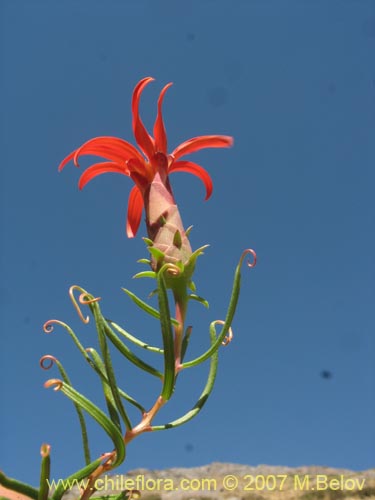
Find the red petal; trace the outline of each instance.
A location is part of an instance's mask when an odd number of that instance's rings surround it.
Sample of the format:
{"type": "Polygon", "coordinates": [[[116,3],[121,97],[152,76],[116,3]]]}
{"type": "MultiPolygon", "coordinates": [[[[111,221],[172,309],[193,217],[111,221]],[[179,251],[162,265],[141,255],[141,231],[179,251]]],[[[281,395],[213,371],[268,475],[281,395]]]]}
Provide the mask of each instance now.
{"type": "Polygon", "coordinates": [[[141,160],[143,159],[141,155],[133,145],[119,138],[104,136],[102,137],[97,137],[89,140],[77,149],[73,157],[75,164],[77,164],[78,158],[81,155],[95,155],[102,156],[112,161],[120,163],[124,163],[131,158],[135,157],[141,160]]]}
{"type": "Polygon", "coordinates": [[[126,229],[127,235],[129,238],[133,238],[136,234],[138,230],[141,220],[143,208],[144,204],[142,195],[140,191],[137,186],[134,186],[131,191],[129,196],[128,205],[128,209],[126,229]]]}
{"type": "Polygon", "coordinates": [[[112,162],[101,162],[103,163],[98,163],[88,168],[81,176],[79,180],[78,186],[80,190],[84,188],[86,184],[92,180],[95,177],[102,174],[111,172],[115,173],[119,173],[125,175],[129,175],[124,168],[112,162]]]}
{"type": "Polygon", "coordinates": [[[213,185],[212,180],[207,171],[200,166],[192,162],[188,161],[178,161],[173,163],[171,167],[169,168],[168,173],[171,173],[175,171],[182,171],[190,173],[200,178],[205,186],[206,190],[206,194],[205,201],[212,195],[213,185]]]}
{"type": "Polygon", "coordinates": [[[148,77],[141,80],[136,86],[133,93],[132,102],[133,126],[133,130],[136,141],[139,147],[144,153],[148,159],[152,159],[154,152],[154,142],[153,138],[149,135],[144,125],[139,116],[139,103],[142,91],[150,82],[155,79],[148,77]]]}
{"type": "Polygon", "coordinates": [[[73,159],[76,152],[76,150],[75,150],[71,153],[66,157],[65,157],[59,165],[58,170],[59,172],[63,169],[65,165],[71,161],[73,159]]]}
{"type": "Polygon", "coordinates": [[[157,102],[158,109],[158,113],[155,122],[153,131],[155,140],[155,148],[157,152],[161,152],[167,155],[167,138],[164,124],[162,114],[162,105],[165,94],[167,90],[173,83],[168,83],[162,90],[159,96],[158,103],[157,102]]]}
{"type": "Polygon", "coordinates": [[[208,136],[199,136],[188,140],[179,145],[172,153],[172,156],[176,159],[180,158],[180,157],[197,151],[201,149],[208,148],[215,148],[228,147],[232,146],[233,142],[233,138],[229,136],[213,135],[208,136]]]}

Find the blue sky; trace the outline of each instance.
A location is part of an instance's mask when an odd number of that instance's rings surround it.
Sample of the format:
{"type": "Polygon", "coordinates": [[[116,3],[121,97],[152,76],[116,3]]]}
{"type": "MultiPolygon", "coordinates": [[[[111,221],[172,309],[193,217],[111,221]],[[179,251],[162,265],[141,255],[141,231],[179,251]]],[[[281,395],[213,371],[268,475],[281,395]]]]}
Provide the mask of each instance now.
{"type": "MultiPolygon", "coordinates": [[[[151,284],[130,279],[147,253],[140,238],[128,240],[124,234],[127,197],[131,187],[129,179],[113,174],[97,178],[80,193],[77,187],[79,171],[70,165],[59,175],[56,167],[66,154],[92,136],[113,135],[133,142],[130,108],[131,90],[142,76],[156,77],[142,97],[141,112],[147,127],[152,128],[159,90],[169,81],[175,82],[165,98],[164,114],[171,149],[187,138],[205,134],[229,134],[236,140],[232,150],[206,150],[191,157],[209,171],[214,181],[214,196],[204,203],[204,189],[197,178],[181,173],[171,179],[186,227],[193,224],[192,246],[211,245],[199,262],[196,278],[199,293],[210,301],[209,311],[193,303],[189,322],[194,325],[190,356],[200,353],[208,344],[208,323],[225,315],[233,271],[243,248],[255,247],[259,261],[256,269],[244,273],[238,312],[233,325],[235,340],[221,352],[217,385],[202,414],[185,426],[168,432],[143,435],[129,445],[127,460],[119,472],[139,467],[154,468],[203,465],[215,461],[296,466],[314,464],[360,470],[375,467],[374,279],[375,87],[375,5],[373,1],[189,1],[38,1],[2,0],[1,8],[1,151],[1,365],[0,468],[9,475],[37,484],[40,446],[45,441],[52,445],[53,477],[65,476],[83,464],[75,412],[63,395],[43,388],[43,382],[58,372],[41,372],[37,362],[44,353],[55,354],[64,364],[77,388],[100,403],[98,386],[66,334],[60,328],[47,337],[41,325],[51,317],[69,322],[86,345],[95,345],[94,329],[80,323],[66,293],[70,285],[79,284],[102,299],[102,308],[130,331],[153,341],[161,337],[155,322],[144,317],[120,290],[124,286],[146,298],[151,284]]],[[[157,421],[161,423],[181,415],[194,404],[205,382],[206,366],[182,374],[174,398],[157,421]]],[[[115,360],[122,386],[151,404],[159,388],[119,359],[115,360]]],[[[95,424],[90,424],[94,455],[110,449],[111,445],[95,424]]]]}

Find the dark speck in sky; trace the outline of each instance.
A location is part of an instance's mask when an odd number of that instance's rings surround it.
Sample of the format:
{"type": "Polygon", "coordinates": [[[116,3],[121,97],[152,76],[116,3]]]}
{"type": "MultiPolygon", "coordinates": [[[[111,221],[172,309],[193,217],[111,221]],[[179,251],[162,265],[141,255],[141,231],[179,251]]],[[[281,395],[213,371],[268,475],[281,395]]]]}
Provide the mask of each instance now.
{"type": "Polygon", "coordinates": [[[320,374],[320,375],[322,378],[327,380],[332,378],[333,376],[332,372],[328,370],[322,370],[320,374]]]}

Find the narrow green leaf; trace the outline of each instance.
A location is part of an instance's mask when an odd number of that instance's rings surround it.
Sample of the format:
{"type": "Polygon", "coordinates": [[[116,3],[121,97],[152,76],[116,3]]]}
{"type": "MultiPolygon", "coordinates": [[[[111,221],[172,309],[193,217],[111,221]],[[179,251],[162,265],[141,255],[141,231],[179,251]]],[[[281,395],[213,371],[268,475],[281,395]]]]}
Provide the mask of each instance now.
{"type": "Polygon", "coordinates": [[[7,477],[1,470],[0,472],[0,484],[5,487],[15,492],[23,494],[33,499],[34,500],[38,500],[38,490],[35,488],[27,484],[12,478],[7,477]]]}
{"type": "Polygon", "coordinates": [[[77,336],[71,327],[65,323],[59,320],[57,322],[57,320],[52,322],[50,326],[51,330],[52,329],[54,324],[60,325],[62,327],[66,330],[72,339],[74,343],[84,358],[88,361],[91,361],[88,357],[85,349],[79,340],[77,336]]]}
{"type": "Polygon", "coordinates": [[[162,354],[163,354],[163,349],[157,347],[151,346],[148,344],[135,337],[126,331],[114,322],[108,319],[105,320],[121,335],[136,345],[152,352],[156,352],[162,354]]]}
{"type": "Polygon", "coordinates": [[[95,320],[98,336],[100,346],[106,374],[108,380],[108,384],[111,391],[116,408],[122,419],[128,431],[131,430],[132,426],[129,418],[124,407],[118,391],[118,388],[115,373],[114,371],[105,333],[105,328],[106,322],[101,313],[100,305],[96,302],[92,302],[90,306],[93,312],[95,320]]]}
{"type": "Polygon", "coordinates": [[[60,500],[66,491],[71,488],[71,485],[82,480],[86,478],[98,468],[102,463],[102,457],[89,464],[83,468],[77,471],[70,476],[60,481],[55,491],[52,496],[52,500],[60,500]]]}
{"type": "MultiPolygon", "coordinates": [[[[156,426],[152,426],[152,431],[164,430],[170,428],[176,427],[186,423],[197,415],[201,411],[207,400],[212,391],[214,384],[217,372],[218,360],[218,352],[217,349],[211,357],[210,362],[210,367],[206,384],[198,400],[191,410],[181,417],[173,421],[163,425],[156,426]]],[[[211,323],[210,330],[210,341],[212,347],[215,343],[216,339],[215,325],[211,323]]]]}
{"type": "Polygon", "coordinates": [[[187,296],[189,297],[188,298],[199,302],[203,305],[205,306],[203,307],[209,308],[209,304],[207,300],[195,294],[191,294],[187,296]]]}
{"type": "Polygon", "coordinates": [[[153,241],[151,239],[144,237],[142,239],[148,247],[151,246],[153,246],[153,241]]]}
{"type": "MultiPolygon", "coordinates": [[[[87,466],[91,461],[90,451],[88,437],[87,428],[85,418],[80,406],[74,403],[74,406],[79,420],[81,433],[82,442],[84,454],[85,462],[87,466]]],[[[56,365],[64,382],[70,386],[72,386],[70,379],[61,362],[57,358],[53,358],[53,361],[56,365]]],[[[91,361],[88,356],[86,350],[85,352],[84,357],[90,361],[91,361]]]]}
{"type": "MultiPolygon", "coordinates": [[[[121,289],[132,299],[132,300],[137,306],[150,315],[160,320],[160,312],[136,296],[135,294],[124,288],[121,289]]],[[[173,325],[178,326],[179,322],[175,319],[171,317],[171,321],[173,325]]]]}
{"type": "Polygon", "coordinates": [[[189,237],[190,233],[193,228],[193,225],[192,225],[188,227],[185,232],[186,237],[189,237]]]}
{"type": "Polygon", "coordinates": [[[97,369],[96,370],[100,377],[101,382],[103,391],[107,406],[108,412],[113,423],[121,430],[121,424],[119,415],[116,408],[116,404],[106,374],[105,366],[100,356],[94,348],[88,348],[88,352],[90,352],[92,356],[92,360],[97,369]]]}
{"type": "Polygon", "coordinates": [[[209,358],[220,346],[222,342],[228,333],[230,327],[232,323],[238,301],[240,291],[241,279],[241,268],[243,260],[245,254],[243,254],[240,259],[235,271],[233,283],[232,291],[226,316],[221,332],[217,338],[215,342],[205,353],[193,360],[188,362],[183,363],[182,366],[184,368],[195,366],[199,364],[209,358]]]}
{"type": "MultiPolygon", "coordinates": [[[[158,291],[157,288],[155,289],[151,292],[150,293],[148,296],[149,300],[151,298],[156,294],[157,294],[158,291]]],[[[173,322],[173,319],[172,320],[173,322]]]]}
{"type": "MultiPolygon", "coordinates": [[[[97,369],[96,370],[98,374],[101,379],[102,383],[107,383],[108,385],[108,380],[105,374],[104,364],[96,350],[92,348],[88,348],[88,352],[90,352],[93,357],[93,362],[97,369]]],[[[118,388],[120,396],[134,406],[140,410],[142,414],[146,412],[146,409],[138,402],[132,397],[120,388],[118,388]]]]}
{"type": "Polygon", "coordinates": [[[58,384],[58,388],[61,392],[78,405],[84,410],[101,426],[111,439],[116,450],[116,460],[113,465],[114,468],[121,464],[125,458],[125,447],[121,432],[118,428],[107,416],[100,408],[95,405],[88,399],[63,381],[54,380],[52,381],[47,381],[46,386],[47,387],[54,384],[58,384]]]}
{"type": "Polygon", "coordinates": [[[160,270],[157,277],[158,285],[158,296],[160,315],[160,324],[163,338],[164,358],[164,371],[163,386],[161,394],[164,400],[168,401],[173,393],[175,377],[174,338],[171,323],[168,296],[163,274],[168,269],[169,265],[165,264],[160,270]]]}
{"type": "Polygon", "coordinates": [[[148,250],[150,253],[156,260],[160,260],[164,259],[165,255],[161,250],[156,247],[152,246],[150,246],[149,245],[148,250]]]}
{"type": "Polygon", "coordinates": [[[106,321],[104,324],[106,334],[112,343],[127,359],[140,368],[145,371],[161,379],[163,378],[163,374],[150,365],[146,363],[138,357],[120,340],[110,327],[106,321]]]}
{"type": "Polygon", "coordinates": [[[41,452],[42,458],[41,463],[40,482],[40,486],[39,491],[38,500],[48,500],[49,490],[50,468],[50,445],[43,444],[41,448],[41,452]]]}
{"type": "Polygon", "coordinates": [[[137,263],[140,263],[150,265],[151,263],[151,261],[150,260],[145,258],[140,258],[142,259],[137,260],[137,263]]]}
{"type": "Polygon", "coordinates": [[[150,278],[155,279],[156,277],[156,273],[153,271],[144,271],[136,274],[132,277],[133,279],[144,278],[150,278]]]}

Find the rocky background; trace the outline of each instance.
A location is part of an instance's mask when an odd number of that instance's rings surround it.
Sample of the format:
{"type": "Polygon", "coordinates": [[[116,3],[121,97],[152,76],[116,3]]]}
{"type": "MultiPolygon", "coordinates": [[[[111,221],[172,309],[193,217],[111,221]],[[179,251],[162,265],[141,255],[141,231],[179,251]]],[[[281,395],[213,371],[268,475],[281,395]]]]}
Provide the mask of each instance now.
{"type": "MultiPolygon", "coordinates": [[[[105,476],[98,486],[100,490],[100,496],[109,495],[126,489],[137,490],[132,492],[131,496],[135,499],[156,500],[212,500],[216,499],[231,500],[295,499],[308,500],[319,499],[323,500],[334,499],[356,500],[364,498],[368,500],[375,499],[375,469],[360,472],[316,466],[292,468],[281,466],[260,465],[256,467],[236,464],[220,463],[212,464],[195,468],[176,468],[161,470],[153,470],[139,469],[131,471],[125,475],[105,476]]],[[[75,488],[64,496],[64,500],[73,500],[80,496],[75,488]]],[[[99,496],[99,491],[94,495],[99,496]]]]}

